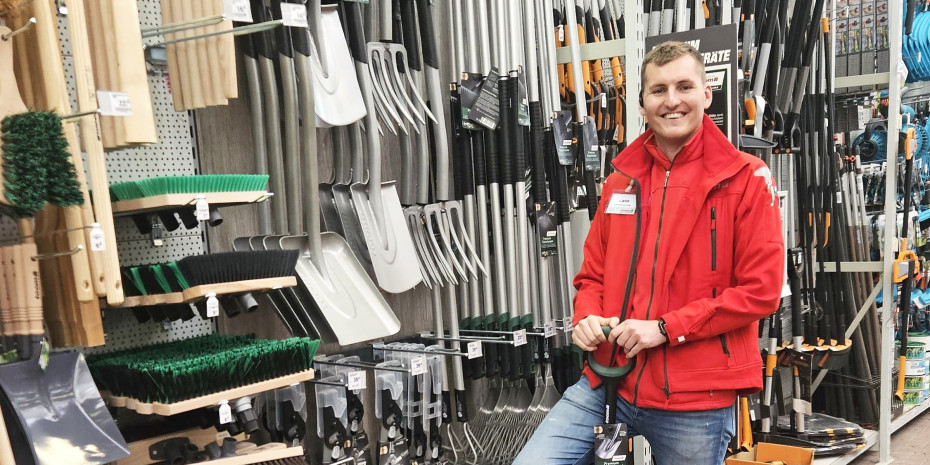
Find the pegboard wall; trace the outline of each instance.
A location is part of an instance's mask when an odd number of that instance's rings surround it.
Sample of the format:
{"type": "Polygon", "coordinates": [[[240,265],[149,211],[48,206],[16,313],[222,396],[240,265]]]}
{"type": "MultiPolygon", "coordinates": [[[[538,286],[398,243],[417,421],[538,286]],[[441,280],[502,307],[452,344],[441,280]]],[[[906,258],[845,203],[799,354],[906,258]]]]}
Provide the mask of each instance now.
{"type": "MultiPolygon", "coordinates": [[[[194,141],[192,125],[188,112],[178,112],[174,109],[166,70],[156,68],[150,71],[148,81],[154,107],[158,144],[107,152],[108,179],[112,183],[158,176],[199,174],[199,164],[194,141]]],[[[205,238],[202,230],[198,228],[188,230],[182,227],[172,232],[165,232],[162,237],[163,245],[155,246],[149,236],[140,234],[130,218],[118,216],[115,220],[120,266],[130,266],[178,260],[189,255],[197,255],[205,252],[205,238]]],[[[211,320],[203,320],[198,316],[186,322],[179,321],[164,323],[151,322],[140,324],[129,309],[104,309],[103,320],[107,345],[87,351],[107,351],[195,336],[215,332],[215,323],[211,320]]],[[[59,32],[72,107],[76,109],[73,68],[67,15],[62,1],[57,1],[59,32]]],[[[140,22],[143,28],[161,25],[160,1],[156,0],[138,0],[140,22]]],[[[146,43],[153,43],[160,38],[151,38],[146,43]]]]}

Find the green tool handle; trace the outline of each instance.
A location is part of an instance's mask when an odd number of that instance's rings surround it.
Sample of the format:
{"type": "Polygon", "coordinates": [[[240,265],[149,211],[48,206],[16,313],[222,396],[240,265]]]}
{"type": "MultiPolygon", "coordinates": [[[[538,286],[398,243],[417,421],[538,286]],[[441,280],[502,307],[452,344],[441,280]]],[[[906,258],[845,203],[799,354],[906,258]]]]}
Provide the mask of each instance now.
{"type": "MultiPolygon", "coordinates": [[[[585,354],[587,363],[594,373],[598,375],[602,380],[613,379],[620,379],[630,373],[636,367],[636,359],[634,358],[626,365],[614,367],[602,365],[595,360],[593,350],[585,354]]],[[[606,325],[601,327],[605,337],[609,337],[612,328],[606,325]]]]}

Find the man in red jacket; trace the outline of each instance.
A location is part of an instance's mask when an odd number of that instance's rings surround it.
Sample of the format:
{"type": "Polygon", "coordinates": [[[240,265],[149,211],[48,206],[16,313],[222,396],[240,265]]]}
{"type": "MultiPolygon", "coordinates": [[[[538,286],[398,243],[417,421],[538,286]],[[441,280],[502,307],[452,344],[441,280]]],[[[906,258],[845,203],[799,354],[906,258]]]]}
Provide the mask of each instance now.
{"type": "MultiPolygon", "coordinates": [[[[659,465],[720,465],[735,429],[736,397],[762,389],[762,367],[758,344],[757,321],[775,312],[780,299],[786,255],[777,196],[769,168],[759,159],[736,149],[703,112],[711,103],[711,91],[704,74],[703,57],[691,46],[681,42],[667,42],[650,51],[643,60],[640,108],[650,127],[613,161],[616,171],[607,178],[598,210],[585,243],[583,264],[575,282],[573,342],[585,351],[593,351],[602,365],[623,366],[635,357],[636,367],[618,384],[617,420],[649,441],[659,465]],[[601,326],[611,326],[609,337],[604,336],[601,326]]],[[[587,367],[581,380],[568,389],[517,458],[515,464],[591,464],[594,426],[602,421],[604,394],[599,378],[587,367]]]]}

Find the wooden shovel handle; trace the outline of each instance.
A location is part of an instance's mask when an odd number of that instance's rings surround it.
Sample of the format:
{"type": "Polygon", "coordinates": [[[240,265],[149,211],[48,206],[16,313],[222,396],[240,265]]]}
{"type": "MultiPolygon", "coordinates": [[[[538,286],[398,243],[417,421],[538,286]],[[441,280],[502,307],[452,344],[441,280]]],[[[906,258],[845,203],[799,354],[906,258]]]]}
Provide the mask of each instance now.
{"type": "MultiPolygon", "coordinates": [[[[97,131],[99,121],[95,113],[82,118],[80,126],[81,130],[81,137],[85,144],[91,181],[96,219],[103,231],[105,240],[104,261],[104,276],[108,303],[113,306],[123,303],[124,295],[121,279],[112,209],[109,194],[109,186],[104,149],[97,131]]],[[[86,112],[96,108],[95,90],[84,18],[84,0],[65,0],[71,20],[71,41],[75,72],[75,85],[79,112],[86,112]]]]}

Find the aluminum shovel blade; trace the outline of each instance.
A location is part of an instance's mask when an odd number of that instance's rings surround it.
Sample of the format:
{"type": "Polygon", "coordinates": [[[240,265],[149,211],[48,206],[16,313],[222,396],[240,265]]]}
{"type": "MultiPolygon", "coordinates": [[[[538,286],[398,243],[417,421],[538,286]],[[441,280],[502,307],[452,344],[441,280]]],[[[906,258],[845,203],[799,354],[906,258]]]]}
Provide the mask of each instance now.
{"type": "Polygon", "coordinates": [[[327,275],[325,276],[310,259],[309,244],[306,236],[288,236],[281,239],[281,245],[283,249],[304,251],[296,266],[298,276],[309,291],[321,313],[329,324],[340,345],[348,345],[389,336],[397,333],[400,328],[400,322],[372,281],[371,281],[343,238],[333,233],[322,233],[320,237],[324,263],[327,275]]]}
{"type": "Polygon", "coordinates": [[[329,5],[320,8],[318,21],[311,21],[311,28],[316,29],[309,37],[317,53],[312,53],[310,61],[314,98],[314,109],[317,119],[317,126],[345,126],[363,118],[367,113],[363,98],[355,71],[355,65],[349,50],[339,17],[336,5],[329,5]]]}
{"type": "Polygon", "coordinates": [[[400,293],[409,290],[422,281],[422,276],[417,261],[413,242],[405,221],[402,207],[396,190],[395,182],[382,182],[380,195],[383,202],[383,211],[378,216],[373,210],[373,206],[369,198],[368,185],[359,183],[351,185],[353,201],[366,239],[371,260],[379,286],[385,291],[391,293],[400,293]],[[383,224],[379,224],[378,217],[383,218],[383,224]]]}
{"type": "Polygon", "coordinates": [[[28,439],[27,447],[33,447],[35,463],[40,465],[103,464],[129,456],[128,447],[102,400],[82,354],[75,352],[50,354],[47,368],[43,371],[35,358],[0,366],[0,385],[28,439]]]}

